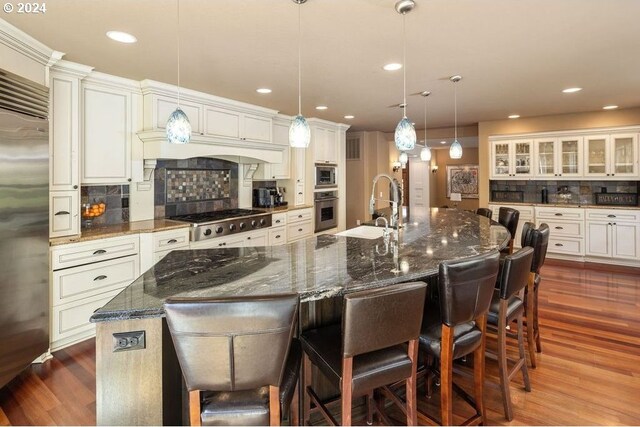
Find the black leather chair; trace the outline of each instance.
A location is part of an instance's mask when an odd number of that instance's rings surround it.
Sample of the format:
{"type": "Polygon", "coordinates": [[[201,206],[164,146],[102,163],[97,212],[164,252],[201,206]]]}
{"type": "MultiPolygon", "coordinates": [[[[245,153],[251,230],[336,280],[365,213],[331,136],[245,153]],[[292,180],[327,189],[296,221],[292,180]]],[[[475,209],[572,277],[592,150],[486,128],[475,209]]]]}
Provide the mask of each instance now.
{"type": "Polygon", "coordinates": [[[547,224],[540,224],[539,228],[535,230],[535,225],[531,223],[525,223],[523,227],[522,243],[533,248],[534,254],[529,279],[526,290],[525,301],[526,305],[525,314],[527,326],[527,335],[529,350],[531,358],[532,367],[536,367],[534,348],[538,352],[542,351],[539,325],[538,314],[538,297],[539,287],[541,280],[540,271],[545,262],[549,242],[550,230],[547,224]]]}
{"type": "MultiPolygon", "coordinates": [[[[303,422],[308,423],[311,410],[311,400],[315,405],[314,410],[320,411],[328,422],[334,425],[351,425],[352,420],[351,409],[353,397],[371,396],[373,390],[401,381],[406,385],[406,408],[401,407],[407,418],[407,425],[417,425],[416,379],[418,348],[418,339],[426,294],[426,283],[414,282],[348,294],[344,297],[342,324],[326,326],[306,331],[300,336],[304,351],[304,374],[305,392],[303,422]],[[342,418],[340,423],[334,418],[310,385],[312,364],[316,366],[341,393],[342,418]]],[[[388,387],[383,391],[392,398],[397,397],[388,387]]],[[[379,411],[382,418],[386,418],[383,411],[379,411]]]]}
{"type": "Polygon", "coordinates": [[[479,215],[484,216],[490,219],[492,218],[492,210],[488,208],[479,208],[477,209],[476,209],[475,213],[479,215]]]}
{"type": "Polygon", "coordinates": [[[519,211],[515,209],[507,207],[499,207],[499,213],[498,222],[505,227],[510,232],[511,238],[509,242],[509,246],[503,250],[503,253],[508,254],[512,254],[513,252],[514,241],[519,219],[519,211]]]}
{"type": "Polygon", "coordinates": [[[531,391],[530,383],[527,368],[523,334],[524,334],[523,320],[524,310],[524,291],[529,278],[534,251],[531,247],[525,246],[514,254],[504,257],[498,277],[499,289],[495,289],[487,319],[488,329],[495,331],[497,338],[497,355],[487,353],[497,358],[505,416],[510,422],[513,418],[513,412],[509,386],[510,380],[519,370],[522,372],[525,390],[531,391]],[[513,361],[513,366],[509,368],[506,348],[507,344],[507,328],[515,320],[517,324],[518,359],[513,361]]]}
{"type": "MultiPolygon", "coordinates": [[[[499,252],[495,252],[454,261],[445,261],[439,265],[438,300],[429,302],[426,306],[420,338],[420,349],[427,357],[427,394],[430,395],[430,384],[435,375],[440,374],[441,400],[441,425],[451,425],[453,421],[452,400],[452,392],[454,388],[465,397],[466,401],[473,402],[477,413],[465,423],[486,422],[483,400],[486,319],[499,269],[499,252]],[[453,383],[453,361],[473,353],[474,368],[474,400],[453,383]]],[[[438,421],[420,413],[419,418],[424,422],[430,424],[438,421]]]]}
{"type": "MultiPolygon", "coordinates": [[[[280,425],[281,413],[291,405],[291,412],[297,412],[296,387],[300,365],[301,352],[299,343],[291,344],[298,312],[298,298],[297,293],[279,296],[264,296],[216,299],[198,298],[171,298],[164,304],[167,321],[189,394],[189,409],[191,425],[280,425]]],[[[297,416],[292,416],[291,421],[297,424],[297,416]]]]}

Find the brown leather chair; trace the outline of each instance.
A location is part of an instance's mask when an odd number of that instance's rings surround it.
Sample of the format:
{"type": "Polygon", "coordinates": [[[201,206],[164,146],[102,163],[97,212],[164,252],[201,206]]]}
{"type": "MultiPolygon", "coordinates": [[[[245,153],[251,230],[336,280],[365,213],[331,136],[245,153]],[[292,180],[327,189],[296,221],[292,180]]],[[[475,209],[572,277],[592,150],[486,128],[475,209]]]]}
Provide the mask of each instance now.
{"type": "Polygon", "coordinates": [[[488,208],[479,208],[477,209],[476,209],[475,213],[479,215],[484,216],[490,219],[492,218],[492,210],[488,208]]]}
{"type": "Polygon", "coordinates": [[[502,251],[506,254],[513,254],[513,249],[514,241],[519,219],[519,211],[515,209],[507,207],[499,207],[499,213],[498,222],[506,228],[509,232],[511,236],[508,248],[502,251]]]}
{"type": "MultiPolygon", "coordinates": [[[[441,401],[441,425],[451,425],[453,421],[452,400],[452,392],[454,388],[469,402],[473,402],[477,413],[464,424],[486,423],[486,418],[483,401],[486,319],[499,269],[499,252],[494,252],[454,261],[445,261],[439,265],[438,300],[429,302],[426,306],[420,338],[420,349],[427,357],[427,394],[430,395],[431,382],[436,374],[440,372],[441,401]],[[453,361],[473,353],[474,368],[474,400],[453,383],[453,361]]],[[[430,424],[438,421],[424,414],[418,414],[421,421],[430,424]]]]}
{"type": "MultiPolygon", "coordinates": [[[[304,353],[304,370],[305,396],[303,420],[307,423],[311,412],[310,401],[314,401],[315,409],[321,411],[326,420],[333,425],[351,425],[352,420],[351,409],[353,397],[371,396],[373,390],[401,381],[406,383],[406,408],[400,408],[406,413],[408,425],[417,425],[416,383],[418,340],[426,292],[426,283],[414,282],[348,294],[344,299],[342,325],[331,325],[306,331],[301,336],[304,353]],[[341,392],[342,410],[341,424],[337,422],[311,387],[311,364],[315,365],[341,392]]],[[[385,392],[393,399],[396,395],[386,387],[385,392]]],[[[380,417],[385,418],[381,410],[380,417]]]]}
{"type": "Polygon", "coordinates": [[[529,350],[531,358],[532,367],[536,366],[535,361],[534,346],[537,352],[542,352],[538,315],[538,297],[539,287],[541,280],[540,272],[545,261],[548,247],[550,232],[548,225],[544,223],[540,225],[538,229],[531,223],[525,223],[523,230],[523,234],[522,243],[533,248],[534,252],[529,279],[526,290],[525,301],[526,307],[525,314],[527,325],[527,335],[529,350]]]}
{"type": "Polygon", "coordinates": [[[510,422],[513,418],[513,412],[509,386],[510,380],[518,371],[522,372],[525,390],[531,391],[530,383],[527,368],[523,334],[524,292],[528,280],[534,253],[534,249],[525,246],[514,254],[504,257],[498,277],[499,289],[495,289],[487,319],[488,329],[495,331],[497,338],[497,355],[488,353],[491,357],[496,357],[498,362],[500,380],[505,416],[510,422]],[[507,328],[514,320],[518,323],[516,332],[519,355],[518,359],[513,361],[514,365],[509,369],[506,347],[507,328]]]}
{"type": "MultiPolygon", "coordinates": [[[[167,300],[164,306],[168,325],[189,394],[189,409],[191,425],[280,425],[282,411],[291,405],[292,412],[297,412],[295,392],[300,364],[301,352],[299,342],[291,345],[298,312],[298,294],[287,295],[213,299],[201,298],[175,298],[167,300]]],[[[292,421],[298,421],[294,415],[292,421]]]]}

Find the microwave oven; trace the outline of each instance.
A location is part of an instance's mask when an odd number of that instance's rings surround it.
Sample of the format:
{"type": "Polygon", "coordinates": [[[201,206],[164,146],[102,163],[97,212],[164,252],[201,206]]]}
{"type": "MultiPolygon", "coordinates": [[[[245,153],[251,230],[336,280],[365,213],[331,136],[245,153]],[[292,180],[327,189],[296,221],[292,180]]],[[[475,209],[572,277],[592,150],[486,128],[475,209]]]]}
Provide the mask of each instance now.
{"type": "Polygon", "coordinates": [[[315,164],[315,188],[328,188],[337,187],[337,165],[333,164],[315,164]]]}

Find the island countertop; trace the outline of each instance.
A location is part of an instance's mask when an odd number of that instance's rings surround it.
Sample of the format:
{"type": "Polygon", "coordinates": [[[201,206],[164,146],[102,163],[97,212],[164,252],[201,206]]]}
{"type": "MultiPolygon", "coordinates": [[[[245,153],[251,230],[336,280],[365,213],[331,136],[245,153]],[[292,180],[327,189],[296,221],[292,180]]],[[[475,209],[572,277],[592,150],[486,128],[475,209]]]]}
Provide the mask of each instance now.
{"type": "Polygon", "coordinates": [[[219,297],[292,293],[298,293],[302,302],[338,296],[346,293],[420,279],[437,273],[440,262],[467,257],[506,247],[510,235],[505,228],[483,216],[456,209],[432,209],[410,213],[404,220],[404,226],[397,234],[397,240],[385,245],[383,239],[364,239],[331,235],[322,235],[280,246],[173,251],[92,315],[91,321],[96,322],[159,317],[164,316],[163,303],[169,297],[219,297]]]}

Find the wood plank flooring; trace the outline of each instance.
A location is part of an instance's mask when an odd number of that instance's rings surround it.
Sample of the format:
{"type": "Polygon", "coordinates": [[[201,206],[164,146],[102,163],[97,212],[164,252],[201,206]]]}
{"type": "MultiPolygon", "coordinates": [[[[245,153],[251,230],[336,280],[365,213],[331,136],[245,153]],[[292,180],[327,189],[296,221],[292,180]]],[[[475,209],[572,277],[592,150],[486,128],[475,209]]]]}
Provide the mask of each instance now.
{"type": "MultiPolygon", "coordinates": [[[[540,291],[540,317],[543,353],[538,355],[538,368],[530,371],[532,392],[525,393],[520,375],[515,377],[511,385],[515,419],[510,423],[506,422],[502,412],[501,397],[497,386],[497,363],[487,359],[487,382],[485,397],[489,425],[640,425],[640,269],[622,268],[547,261],[542,273],[543,278],[540,291]]],[[[43,364],[33,366],[0,391],[0,425],[95,425],[95,344],[92,339],[53,354],[55,358],[43,364]]],[[[419,409],[431,414],[438,414],[439,395],[437,389],[429,400],[419,391],[419,409]]],[[[455,401],[456,423],[471,412],[460,399],[455,401]]],[[[471,390],[469,380],[463,378],[459,381],[467,390],[471,390]]]]}

